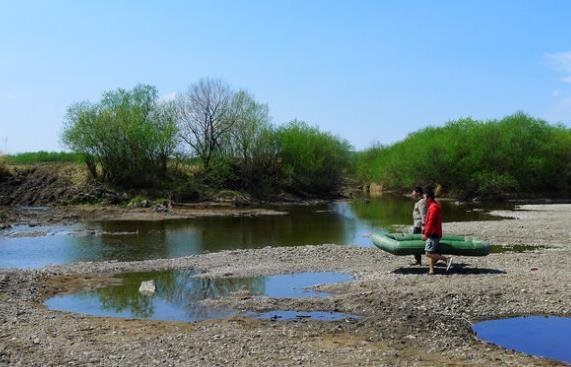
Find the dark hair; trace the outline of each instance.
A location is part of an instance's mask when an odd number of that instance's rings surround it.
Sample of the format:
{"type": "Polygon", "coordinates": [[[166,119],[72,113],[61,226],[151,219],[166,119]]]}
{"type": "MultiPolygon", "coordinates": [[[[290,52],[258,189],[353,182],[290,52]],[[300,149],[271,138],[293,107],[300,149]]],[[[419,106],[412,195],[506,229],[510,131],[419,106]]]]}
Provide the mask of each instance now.
{"type": "Polygon", "coordinates": [[[424,189],[424,194],[433,199],[435,198],[435,194],[434,187],[432,186],[426,186],[424,189]]]}
{"type": "Polygon", "coordinates": [[[422,187],[420,186],[416,186],[413,191],[419,194],[419,195],[423,195],[424,192],[422,187]]]}

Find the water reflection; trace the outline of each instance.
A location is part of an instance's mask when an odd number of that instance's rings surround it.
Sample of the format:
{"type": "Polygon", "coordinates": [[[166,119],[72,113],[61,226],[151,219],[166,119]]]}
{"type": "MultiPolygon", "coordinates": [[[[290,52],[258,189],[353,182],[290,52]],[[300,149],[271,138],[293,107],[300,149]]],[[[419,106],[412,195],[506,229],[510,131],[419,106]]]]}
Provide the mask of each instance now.
{"type": "Polygon", "coordinates": [[[92,315],[157,320],[174,320],[191,322],[201,320],[231,316],[238,313],[232,310],[216,310],[205,307],[199,302],[206,299],[223,297],[238,291],[256,295],[262,295],[274,298],[293,298],[324,297],[329,294],[308,288],[320,284],[326,284],[351,280],[351,275],[334,273],[303,273],[235,278],[208,278],[198,276],[190,270],[171,270],[168,271],[119,274],[113,284],[90,291],[55,296],[45,302],[46,306],[51,309],[92,315]],[[141,281],[154,280],[157,293],[151,297],[142,295],[139,291],[141,281]]]}
{"type": "MultiPolygon", "coordinates": [[[[368,234],[387,230],[394,224],[407,224],[411,222],[412,201],[405,197],[385,196],[374,200],[356,200],[350,203],[342,202],[311,206],[278,207],[283,211],[287,211],[288,215],[249,217],[216,217],[158,221],[120,221],[90,222],[77,226],[61,227],[55,232],[48,228],[33,228],[19,227],[0,235],[0,267],[36,268],[52,264],[60,264],[83,261],[105,261],[109,260],[130,261],[177,257],[229,249],[256,248],[267,246],[291,246],[329,243],[371,246],[368,234]],[[40,233],[36,237],[26,235],[26,231],[40,233]]],[[[469,207],[458,206],[443,201],[445,221],[490,219],[490,215],[480,211],[474,211],[469,207]]]]}
{"type": "Polygon", "coordinates": [[[569,348],[571,339],[571,317],[537,316],[529,316],[527,317],[519,317],[478,322],[473,326],[473,330],[481,339],[509,349],[514,349],[518,351],[534,355],[571,363],[571,349],[569,348]]]}

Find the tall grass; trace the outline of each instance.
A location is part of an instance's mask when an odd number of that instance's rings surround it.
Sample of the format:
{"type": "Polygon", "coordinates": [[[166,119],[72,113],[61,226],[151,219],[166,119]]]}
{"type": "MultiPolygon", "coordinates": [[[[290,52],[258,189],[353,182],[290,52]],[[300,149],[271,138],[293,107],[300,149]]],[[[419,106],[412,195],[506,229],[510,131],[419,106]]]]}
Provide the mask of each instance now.
{"type": "Polygon", "coordinates": [[[83,158],[81,154],[77,153],[69,152],[57,152],[39,151],[37,152],[31,152],[21,153],[13,155],[9,155],[5,156],[6,163],[11,164],[32,164],[46,162],[66,162],[81,163],[83,158]]]}
{"type": "Polygon", "coordinates": [[[439,128],[430,127],[411,134],[404,140],[393,145],[385,147],[374,147],[358,154],[356,168],[358,178],[366,182],[382,182],[385,186],[398,189],[408,189],[414,185],[425,183],[439,183],[451,192],[468,196],[490,197],[516,195],[568,195],[571,189],[571,130],[563,126],[553,126],[542,120],[533,118],[523,113],[517,113],[499,120],[479,121],[469,118],[452,121],[439,128]]]}

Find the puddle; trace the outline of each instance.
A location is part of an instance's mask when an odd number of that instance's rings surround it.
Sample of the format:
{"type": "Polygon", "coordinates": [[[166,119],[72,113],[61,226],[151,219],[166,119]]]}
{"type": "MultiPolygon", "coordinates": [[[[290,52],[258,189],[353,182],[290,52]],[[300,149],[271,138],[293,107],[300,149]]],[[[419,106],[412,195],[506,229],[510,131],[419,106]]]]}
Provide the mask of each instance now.
{"type": "MultiPolygon", "coordinates": [[[[191,322],[209,319],[230,317],[241,314],[235,310],[213,310],[203,305],[200,301],[207,299],[224,297],[236,292],[246,292],[256,296],[265,296],[273,298],[307,298],[326,297],[331,294],[310,288],[319,285],[348,281],[353,278],[347,274],[326,272],[320,273],[302,273],[236,278],[210,278],[202,277],[189,270],[171,270],[165,271],[123,274],[116,276],[111,284],[92,290],[69,294],[56,295],[44,302],[48,309],[99,316],[155,320],[180,321],[191,322]],[[139,291],[140,282],[154,280],[156,291],[153,296],[144,296],[139,291]]],[[[330,321],[347,318],[351,315],[314,311],[316,312],[299,312],[297,318],[308,318],[330,321]]],[[[246,313],[245,317],[267,318],[264,313],[246,313]]],[[[286,313],[278,316],[285,320],[290,319],[289,313],[294,311],[273,311],[286,313]]]]}
{"type": "Polygon", "coordinates": [[[480,339],[508,349],[513,349],[525,353],[537,356],[556,360],[568,363],[571,363],[571,348],[569,348],[571,340],[571,317],[541,316],[527,316],[478,322],[473,327],[474,331],[480,339]]]}
{"type": "Polygon", "coordinates": [[[317,285],[329,284],[353,280],[352,276],[347,274],[328,272],[320,273],[302,273],[284,274],[265,277],[264,284],[264,289],[260,295],[262,295],[273,298],[323,298],[331,295],[326,292],[318,291],[312,288],[317,285]]]}
{"type": "Polygon", "coordinates": [[[350,314],[337,312],[321,311],[303,311],[281,310],[271,311],[260,313],[247,313],[245,316],[260,319],[265,319],[275,321],[298,321],[308,319],[320,321],[326,321],[355,320],[360,317],[350,314]]]}
{"type": "Polygon", "coordinates": [[[550,246],[537,245],[491,245],[491,253],[517,253],[532,252],[537,250],[546,249],[550,246]]]}

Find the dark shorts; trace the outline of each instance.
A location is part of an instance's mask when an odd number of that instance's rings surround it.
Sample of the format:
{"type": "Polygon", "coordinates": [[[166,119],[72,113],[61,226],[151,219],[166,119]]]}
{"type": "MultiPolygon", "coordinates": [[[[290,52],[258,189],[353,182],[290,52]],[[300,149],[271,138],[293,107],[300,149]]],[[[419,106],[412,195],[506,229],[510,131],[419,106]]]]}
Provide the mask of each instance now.
{"type": "Polygon", "coordinates": [[[438,238],[427,238],[426,242],[425,243],[425,251],[429,253],[439,253],[439,245],[440,239],[438,238]]]}

